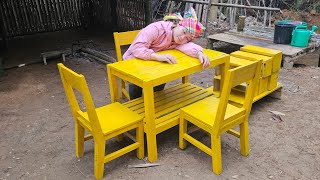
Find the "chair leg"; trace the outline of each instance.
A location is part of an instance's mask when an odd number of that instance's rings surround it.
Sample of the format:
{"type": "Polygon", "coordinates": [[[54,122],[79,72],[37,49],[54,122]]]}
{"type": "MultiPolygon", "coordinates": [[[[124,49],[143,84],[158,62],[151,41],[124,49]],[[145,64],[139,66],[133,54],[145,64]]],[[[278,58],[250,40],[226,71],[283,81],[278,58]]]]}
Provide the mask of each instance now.
{"type": "Polygon", "coordinates": [[[121,98],[126,98],[125,94],[122,92],[123,89],[125,89],[125,81],[121,80],[121,94],[121,98]]]}
{"type": "Polygon", "coordinates": [[[240,125],[240,153],[244,156],[248,156],[249,154],[249,139],[248,124],[248,120],[246,120],[241,124],[240,125]]]}
{"type": "Polygon", "coordinates": [[[143,123],[142,121],[136,130],[136,141],[140,143],[138,144],[140,144],[138,149],[137,150],[137,156],[140,160],[141,159],[144,157],[144,134],[143,123]]]}
{"type": "Polygon", "coordinates": [[[186,148],[186,139],[185,141],[183,137],[187,132],[187,122],[184,118],[183,113],[181,113],[180,116],[179,131],[179,148],[183,150],[184,149],[186,148]]]}
{"type": "Polygon", "coordinates": [[[213,135],[211,135],[211,141],[212,157],[212,164],[213,172],[218,175],[221,174],[222,170],[222,165],[221,148],[221,143],[220,136],[217,137],[213,135]]]}
{"type": "Polygon", "coordinates": [[[94,173],[96,179],[102,179],[104,175],[104,166],[105,148],[105,142],[97,141],[94,140],[94,173]]]}
{"type": "Polygon", "coordinates": [[[75,135],[76,151],[76,157],[80,158],[81,157],[84,155],[84,131],[85,131],[83,127],[78,123],[75,123],[75,135]]]}

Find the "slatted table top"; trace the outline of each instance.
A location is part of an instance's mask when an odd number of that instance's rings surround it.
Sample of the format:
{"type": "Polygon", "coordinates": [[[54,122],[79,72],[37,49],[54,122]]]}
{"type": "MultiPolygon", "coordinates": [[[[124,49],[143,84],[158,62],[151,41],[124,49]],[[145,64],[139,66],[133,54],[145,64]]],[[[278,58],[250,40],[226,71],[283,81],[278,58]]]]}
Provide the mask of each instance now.
{"type": "Polygon", "coordinates": [[[306,52],[310,49],[320,49],[320,44],[314,43],[309,43],[309,46],[305,48],[295,47],[290,45],[284,44],[276,44],[272,42],[272,40],[263,39],[239,35],[235,34],[225,33],[217,33],[219,34],[209,35],[207,39],[221,41],[242,46],[249,45],[253,45],[277,50],[282,51],[283,55],[286,56],[294,57],[306,52]]]}

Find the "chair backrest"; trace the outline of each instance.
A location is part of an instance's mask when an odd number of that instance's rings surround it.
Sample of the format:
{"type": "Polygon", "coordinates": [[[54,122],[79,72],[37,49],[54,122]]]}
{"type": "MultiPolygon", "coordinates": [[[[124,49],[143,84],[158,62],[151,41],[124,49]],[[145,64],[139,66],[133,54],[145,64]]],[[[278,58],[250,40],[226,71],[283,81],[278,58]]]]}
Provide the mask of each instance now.
{"type": "Polygon", "coordinates": [[[119,32],[115,32],[113,33],[114,39],[115,47],[117,58],[118,61],[122,61],[122,59],[121,46],[126,45],[128,45],[132,43],[136,37],[140,30],[133,30],[135,31],[119,32]]]}
{"type": "Polygon", "coordinates": [[[253,61],[253,62],[247,65],[237,67],[233,69],[228,70],[224,81],[221,94],[218,108],[215,120],[214,128],[216,132],[219,132],[222,126],[222,121],[225,120],[225,114],[229,98],[230,93],[232,88],[239,85],[243,83],[247,83],[246,89],[244,103],[242,108],[246,111],[245,116],[249,116],[251,110],[253,98],[254,96],[254,89],[257,86],[259,77],[260,70],[262,62],[260,61],[253,61]]]}
{"type": "Polygon", "coordinates": [[[97,133],[102,134],[102,132],[100,124],[91,95],[84,76],[82,74],[78,74],[70,69],[66,67],[61,63],[60,64],[59,62],[58,67],[63,85],[68,101],[70,105],[73,117],[76,121],[78,116],[77,112],[81,110],[78,102],[75,95],[75,90],[79,91],[83,98],[85,104],[89,119],[89,123],[90,127],[88,127],[92,129],[92,132],[91,132],[93,136],[98,135],[97,133]]]}

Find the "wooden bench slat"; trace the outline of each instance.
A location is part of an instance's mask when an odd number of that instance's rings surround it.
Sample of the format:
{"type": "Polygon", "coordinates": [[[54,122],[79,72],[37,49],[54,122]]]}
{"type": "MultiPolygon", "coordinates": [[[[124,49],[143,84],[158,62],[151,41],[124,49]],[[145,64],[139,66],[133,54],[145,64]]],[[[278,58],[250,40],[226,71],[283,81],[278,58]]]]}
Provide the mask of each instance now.
{"type": "MultiPolygon", "coordinates": [[[[213,95],[208,92],[203,92],[203,91],[200,93],[196,95],[198,96],[192,96],[194,97],[184,99],[184,101],[183,101],[178,104],[172,106],[156,113],[156,117],[160,117],[164,115],[168,114],[176,110],[178,110],[183,107],[187,106],[198,101],[207,97],[212,96],[210,95],[213,95]]],[[[173,102],[172,104],[174,104],[173,102]]]]}
{"type": "MultiPolygon", "coordinates": [[[[190,86],[192,85],[188,83],[185,84],[180,84],[172,86],[169,88],[162,91],[156,92],[154,94],[155,98],[156,98],[164,94],[165,93],[169,93],[185,87],[190,86]]],[[[144,101],[143,97],[141,97],[124,103],[123,103],[126,107],[130,108],[134,106],[142,103],[143,105],[144,101]]]]}
{"type": "MultiPolygon", "coordinates": [[[[174,91],[164,91],[160,93],[161,95],[157,97],[155,97],[155,108],[156,108],[162,104],[167,103],[168,103],[170,99],[177,98],[184,95],[182,94],[186,94],[187,91],[188,93],[189,94],[200,90],[199,88],[193,85],[194,86],[188,85],[190,86],[181,86],[181,88],[174,91]]],[[[142,108],[144,108],[144,101],[141,101],[143,102],[134,106],[130,107],[130,109],[137,112],[138,113],[140,113],[142,108]]]]}
{"type": "MultiPolygon", "coordinates": [[[[207,92],[207,91],[200,88],[195,88],[191,87],[193,88],[172,96],[168,95],[166,95],[162,101],[155,103],[155,108],[156,118],[160,117],[159,116],[159,111],[169,108],[185,101],[191,98],[202,94],[207,92]]],[[[144,108],[143,108],[136,110],[137,113],[141,113],[143,111],[144,113],[144,108]]],[[[140,114],[143,115],[144,117],[144,114],[140,114]]]]}
{"type": "MultiPolygon", "coordinates": [[[[214,94],[202,88],[192,84],[188,83],[183,84],[181,83],[159,92],[155,92],[155,101],[154,99],[155,104],[156,128],[157,134],[166,130],[174,126],[179,124],[179,118],[180,108],[184,107],[214,94]]],[[[139,114],[143,116],[145,115],[144,102],[143,97],[124,103],[124,105],[139,114]]]]}

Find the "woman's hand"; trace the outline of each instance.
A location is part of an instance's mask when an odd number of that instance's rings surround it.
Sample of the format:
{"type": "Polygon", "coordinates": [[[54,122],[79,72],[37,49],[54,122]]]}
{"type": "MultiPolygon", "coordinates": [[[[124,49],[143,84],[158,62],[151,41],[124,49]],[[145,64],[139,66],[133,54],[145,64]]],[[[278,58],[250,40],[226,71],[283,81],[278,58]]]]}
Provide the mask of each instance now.
{"type": "Polygon", "coordinates": [[[159,54],[153,53],[152,55],[151,53],[151,58],[158,61],[170,63],[168,64],[176,64],[177,62],[177,60],[172,55],[168,54],[159,54]]]}
{"type": "Polygon", "coordinates": [[[209,66],[210,65],[210,61],[208,57],[209,56],[206,56],[203,52],[199,51],[198,54],[198,58],[203,65],[203,68],[205,68],[209,66]]]}

